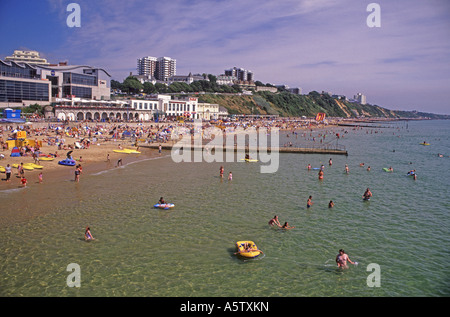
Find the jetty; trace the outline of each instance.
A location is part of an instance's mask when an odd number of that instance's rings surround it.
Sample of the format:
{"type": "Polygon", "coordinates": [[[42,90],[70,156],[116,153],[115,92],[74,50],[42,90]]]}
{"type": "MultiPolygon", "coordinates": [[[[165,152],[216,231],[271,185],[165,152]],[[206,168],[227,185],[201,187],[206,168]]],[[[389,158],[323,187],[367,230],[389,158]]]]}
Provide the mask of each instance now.
{"type": "MultiPolygon", "coordinates": [[[[318,147],[314,148],[288,147],[279,147],[271,149],[270,145],[267,149],[258,149],[257,147],[241,146],[236,146],[232,147],[224,145],[223,144],[222,149],[224,152],[228,151],[232,151],[236,152],[241,151],[249,152],[252,151],[257,152],[261,150],[269,152],[276,151],[280,153],[312,154],[321,154],[340,155],[344,155],[348,156],[348,152],[343,148],[318,147]]],[[[213,146],[209,145],[199,145],[191,144],[189,149],[194,151],[199,150],[203,151],[205,148],[214,151],[217,145],[213,146]]],[[[152,144],[144,144],[139,146],[143,148],[159,149],[159,144],[156,143],[152,144]]],[[[161,149],[166,150],[171,150],[176,145],[174,144],[161,143],[161,149]]],[[[177,144],[178,147],[183,148],[187,147],[187,144],[177,144]]]]}

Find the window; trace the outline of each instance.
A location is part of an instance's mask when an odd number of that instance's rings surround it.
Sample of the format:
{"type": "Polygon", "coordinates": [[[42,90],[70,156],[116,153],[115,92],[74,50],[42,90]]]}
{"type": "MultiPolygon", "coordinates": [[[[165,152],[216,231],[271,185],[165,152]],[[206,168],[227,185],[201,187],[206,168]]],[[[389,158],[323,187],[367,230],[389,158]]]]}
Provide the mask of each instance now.
{"type": "Polygon", "coordinates": [[[21,102],[24,100],[49,101],[49,83],[42,83],[24,82],[18,81],[0,80],[0,101],[7,102],[21,102]]]}

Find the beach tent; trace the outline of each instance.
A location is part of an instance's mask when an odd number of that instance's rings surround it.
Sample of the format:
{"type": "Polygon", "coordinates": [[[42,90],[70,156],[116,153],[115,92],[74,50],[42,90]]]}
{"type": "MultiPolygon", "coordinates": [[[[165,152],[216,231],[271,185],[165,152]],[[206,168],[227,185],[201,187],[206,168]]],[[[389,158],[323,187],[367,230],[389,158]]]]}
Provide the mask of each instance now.
{"type": "Polygon", "coordinates": [[[18,147],[14,147],[11,152],[11,155],[9,156],[14,157],[18,157],[22,156],[20,154],[20,149],[19,151],[18,147]]]}

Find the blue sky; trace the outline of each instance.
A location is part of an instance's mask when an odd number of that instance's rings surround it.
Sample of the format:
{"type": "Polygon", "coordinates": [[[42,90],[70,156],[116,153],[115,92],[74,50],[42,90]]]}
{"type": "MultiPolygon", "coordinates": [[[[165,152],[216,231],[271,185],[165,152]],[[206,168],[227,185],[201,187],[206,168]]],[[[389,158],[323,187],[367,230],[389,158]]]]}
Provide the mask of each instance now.
{"type": "Polygon", "coordinates": [[[292,87],[301,87],[304,93],[322,90],[351,97],[360,91],[367,96],[367,102],[396,110],[414,110],[450,114],[450,0],[389,0],[377,1],[381,9],[381,28],[369,28],[366,23],[368,4],[375,1],[353,0],[175,0],[168,1],[140,0],[121,1],[117,0],[66,1],[60,0],[0,0],[0,29],[2,36],[0,59],[12,54],[15,49],[30,49],[40,51],[51,63],[68,60],[70,64],[81,64],[103,67],[117,80],[122,81],[131,72],[136,73],[136,59],[143,56],[168,56],[177,59],[177,74],[200,73],[222,74],[225,70],[234,66],[248,69],[254,72],[255,79],[265,83],[286,84],[292,87]],[[81,27],[68,28],[66,21],[69,14],[66,10],[68,3],[79,3],[81,10],[81,27]]]}

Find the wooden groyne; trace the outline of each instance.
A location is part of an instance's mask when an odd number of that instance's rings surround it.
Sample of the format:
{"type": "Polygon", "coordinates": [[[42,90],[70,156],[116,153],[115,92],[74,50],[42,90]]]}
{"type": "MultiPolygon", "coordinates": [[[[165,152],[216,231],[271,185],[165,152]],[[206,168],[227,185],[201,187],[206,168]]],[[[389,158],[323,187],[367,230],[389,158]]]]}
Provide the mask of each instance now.
{"type": "MultiPolygon", "coordinates": [[[[308,154],[325,154],[344,155],[348,155],[347,151],[343,149],[314,148],[285,147],[273,148],[267,146],[267,152],[277,151],[280,153],[285,153],[308,154]]],[[[235,147],[223,146],[223,151],[232,151],[236,152],[241,151],[250,152],[248,151],[253,151],[257,152],[259,148],[249,148],[248,146],[242,147],[233,146],[235,147]]],[[[203,150],[207,148],[214,151],[214,147],[210,145],[191,145],[191,150],[203,150]]],[[[159,144],[150,144],[140,145],[140,147],[147,148],[155,149],[159,149],[159,144]]],[[[166,144],[161,144],[161,149],[166,150],[172,150],[174,144],[166,144]]],[[[263,151],[266,149],[260,149],[263,151]]],[[[181,147],[183,145],[178,145],[181,147]]]]}

